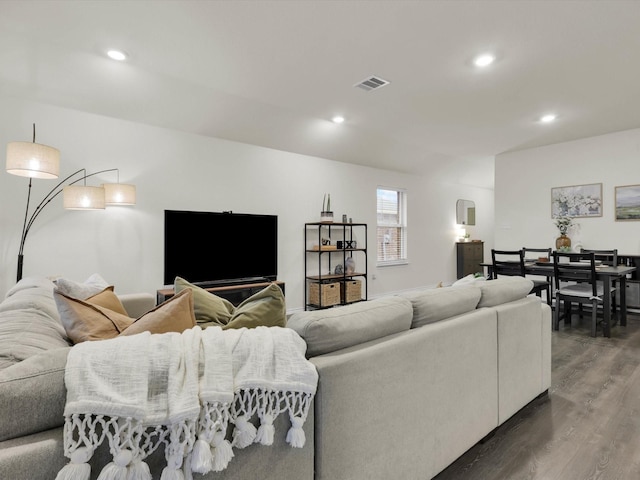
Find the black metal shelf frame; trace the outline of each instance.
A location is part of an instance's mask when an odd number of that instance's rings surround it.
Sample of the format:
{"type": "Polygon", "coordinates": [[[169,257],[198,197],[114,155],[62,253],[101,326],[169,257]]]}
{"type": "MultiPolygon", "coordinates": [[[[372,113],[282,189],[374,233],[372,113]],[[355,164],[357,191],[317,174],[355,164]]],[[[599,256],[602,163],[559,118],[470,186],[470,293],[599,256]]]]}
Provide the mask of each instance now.
{"type": "MultiPolygon", "coordinates": [[[[335,223],[313,222],[305,224],[305,232],[304,236],[305,246],[304,265],[305,273],[304,300],[305,310],[328,308],[336,305],[322,306],[322,294],[318,294],[318,305],[309,303],[309,282],[328,283],[335,280],[343,282],[360,277],[363,283],[362,290],[363,296],[362,300],[368,300],[368,267],[367,250],[368,228],[366,223],[335,223]],[[364,230],[364,246],[359,245],[355,248],[329,249],[322,249],[323,230],[327,235],[330,240],[332,230],[342,233],[342,241],[353,241],[353,228],[360,228],[364,230]],[[341,275],[333,273],[333,266],[339,263],[334,264],[332,260],[338,254],[344,266],[348,257],[353,257],[353,253],[364,253],[364,271],[347,274],[345,270],[341,275]],[[317,274],[309,275],[309,258],[312,254],[317,256],[317,274]],[[323,257],[327,259],[328,274],[322,274],[322,265],[323,257]],[[313,240],[317,232],[317,249],[309,248],[309,242],[313,240]]],[[[341,298],[339,305],[345,305],[341,298]]]]}

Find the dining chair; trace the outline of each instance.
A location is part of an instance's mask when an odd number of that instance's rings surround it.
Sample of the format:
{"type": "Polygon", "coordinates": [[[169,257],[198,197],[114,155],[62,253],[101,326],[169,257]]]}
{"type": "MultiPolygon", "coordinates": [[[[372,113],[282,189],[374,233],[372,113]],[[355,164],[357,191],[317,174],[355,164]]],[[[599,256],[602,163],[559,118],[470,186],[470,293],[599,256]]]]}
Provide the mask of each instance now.
{"type": "MultiPolygon", "coordinates": [[[[499,275],[508,276],[519,276],[526,277],[525,271],[524,254],[523,249],[519,250],[501,250],[491,249],[492,261],[492,266],[493,278],[497,279],[499,275]]],[[[547,291],[547,303],[551,306],[551,293],[550,295],[551,282],[539,280],[529,278],[533,283],[533,287],[529,293],[535,293],[537,296],[542,297],[542,291],[547,291]]]]}
{"type": "Polygon", "coordinates": [[[510,276],[525,276],[524,261],[524,252],[521,250],[501,250],[491,249],[492,261],[492,279],[498,279],[499,275],[510,276]]]}
{"type": "MultiPolygon", "coordinates": [[[[585,249],[581,248],[580,253],[594,253],[595,260],[600,262],[604,265],[614,266],[618,265],[618,249],[613,249],[607,250],[600,249],[596,250],[592,249],[585,249]]],[[[616,295],[614,291],[611,297],[612,305],[612,311],[615,315],[617,304],[616,295]]],[[[615,280],[612,286],[617,287],[615,280]]]]}
{"type": "MultiPolygon", "coordinates": [[[[524,256],[525,262],[530,261],[539,261],[544,258],[551,262],[552,252],[552,248],[537,248],[523,247],[524,256]]],[[[547,301],[548,305],[552,306],[553,290],[553,283],[550,276],[546,276],[544,281],[537,279],[530,278],[535,282],[539,282],[541,286],[537,288],[541,290],[545,290],[544,285],[548,285],[547,292],[547,301]]]]}
{"type": "Polygon", "coordinates": [[[582,253],[594,253],[595,260],[600,261],[605,265],[616,266],[618,263],[618,249],[603,250],[585,249],[583,248],[579,251],[582,253]]]}
{"type": "MultiPolygon", "coordinates": [[[[575,303],[579,305],[587,304],[591,305],[591,336],[596,337],[598,318],[598,307],[604,300],[604,292],[602,283],[597,281],[595,258],[595,253],[574,253],[553,251],[553,257],[555,290],[556,296],[556,306],[553,316],[553,330],[559,330],[559,323],[562,318],[566,325],[571,325],[572,311],[572,305],[575,303]],[[562,302],[563,308],[559,308],[562,302]]],[[[610,293],[615,292],[613,286],[610,293]]],[[[582,312],[578,313],[581,317],[582,312]]]]}

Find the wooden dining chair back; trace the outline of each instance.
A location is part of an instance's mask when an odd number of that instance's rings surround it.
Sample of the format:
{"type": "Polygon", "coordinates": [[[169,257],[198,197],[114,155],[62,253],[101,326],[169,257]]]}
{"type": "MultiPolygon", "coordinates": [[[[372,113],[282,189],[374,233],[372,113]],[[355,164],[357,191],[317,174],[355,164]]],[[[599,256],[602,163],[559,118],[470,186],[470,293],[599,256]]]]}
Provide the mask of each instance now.
{"type": "Polygon", "coordinates": [[[525,262],[529,260],[533,261],[537,261],[543,258],[545,258],[550,261],[552,254],[552,248],[535,248],[523,247],[522,249],[524,253],[525,262]]]}
{"type": "Polygon", "coordinates": [[[572,310],[572,304],[589,304],[591,308],[591,336],[596,337],[598,318],[598,305],[602,304],[604,293],[603,286],[597,279],[595,256],[594,252],[586,253],[574,253],[553,251],[556,303],[553,318],[553,330],[559,330],[560,319],[564,320],[565,326],[571,326],[572,310]]]}
{"type": "MultiPolygon", "coordinates": [[[[553,290],[553,283],[550,276],[545,276],[543,281],[541,278],[533,278],[529,277],[534,283],[534,289],[539,296],[541,296],[542,292],[546,291],[547,304],[552,306],[553,290]]],[[[542,260],[544,257],[548,261],[550,261],[552,256],[552,248],[535,248],[523,247],[524,256],[525,262],[530,261],[534,262],[542,260]]]]}
{"type": "Polygon", "coordinates": [[[524,252],[521,250],[501,250],[491,249],[492,261],[492,265],[493,279],[497,279],[499,275],[508,276],[525,276],[524,257],[524,252]]]}
{"type": "MultiPolygon", "coordinates": [[[[524,250],[498,250],[492,249],[492,271],[494,280],[500,276],[517,276],[526,277],[524,254],[524,250]]],[[[535,293],[537,296],[542,297],[542,292],[546,290],[547,294],[547,303],[551,306],[550,282],[529,278],[533,283],[533,287],[529,293],[535,293]]]]}
{"type": "MultiPolygon", "coordinates": [[[[600,249],[596,250],[592,249],[580,249],[581,253],[594,253],[595,260],[601,262],[602,265],[617,266],[618,264],[618,249],[600,249]]],[[[612,310],[615,315],[617,306],[616,292],[613,292],[611,296],[612,304],[612,310]]],[[[616,287],[616,283],[614,280],[613,286],[616,287]]]]}
{"type": "Polygon", "coordinates": [[[581,249],[580,252],[583,253],[594,253],[595,259],[597,261],[601,261],[604,265],[617,266],[618,264],[618,249],[603,250],[585,249],[581,249]]]}

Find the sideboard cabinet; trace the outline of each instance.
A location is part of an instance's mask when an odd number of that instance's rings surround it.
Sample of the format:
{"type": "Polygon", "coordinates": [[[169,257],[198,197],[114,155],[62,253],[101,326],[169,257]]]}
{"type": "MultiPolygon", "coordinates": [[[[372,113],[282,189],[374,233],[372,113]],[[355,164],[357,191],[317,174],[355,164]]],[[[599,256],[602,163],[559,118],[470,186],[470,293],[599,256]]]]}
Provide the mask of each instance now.
{"type": "Polygon", "coordinates": [[[470,242],[456,242],[457,260],[457,278],[459,279],[471,274],[479,273],[483,274],[483,268],[480,264],[484,262],[484,242],[480,241],[474,241],[470,242]]]}

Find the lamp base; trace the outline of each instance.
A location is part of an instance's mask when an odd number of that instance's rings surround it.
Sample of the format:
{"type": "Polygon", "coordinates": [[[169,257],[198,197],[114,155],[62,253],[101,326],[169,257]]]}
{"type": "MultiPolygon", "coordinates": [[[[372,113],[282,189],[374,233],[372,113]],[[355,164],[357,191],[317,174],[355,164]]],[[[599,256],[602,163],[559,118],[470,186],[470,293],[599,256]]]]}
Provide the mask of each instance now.
{"type": "Polygon", "coordinates": [[[23,265],[23,255],[21,254],[18,255],[17,272],[17,282],[21,280],[22,279],[23,265]]]}

